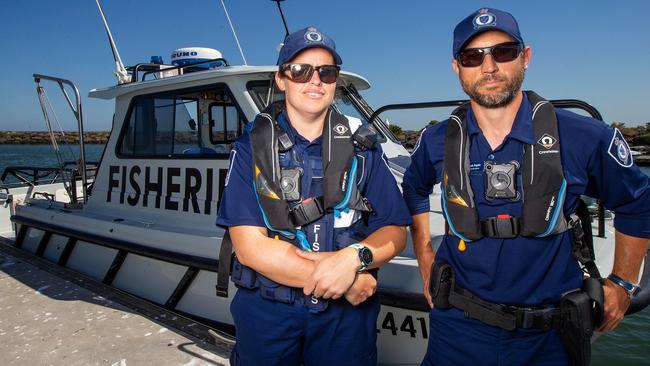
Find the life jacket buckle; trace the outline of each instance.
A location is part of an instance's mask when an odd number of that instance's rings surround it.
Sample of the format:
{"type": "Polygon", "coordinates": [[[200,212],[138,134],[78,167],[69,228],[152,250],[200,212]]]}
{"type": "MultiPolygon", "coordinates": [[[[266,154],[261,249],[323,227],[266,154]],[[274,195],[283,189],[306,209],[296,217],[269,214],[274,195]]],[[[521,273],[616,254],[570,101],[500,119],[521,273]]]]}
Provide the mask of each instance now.
{"type": "Polygon", "coordinates": [[[487,237],[507,239],[508,238],[514,238],[518,236],[520,232],[520,225],[519,218],[505,214],[501,214],[480,221],[482,234],[487,237]]]}
{"type": "Polygon", "coordinates": [[[311,197],[306,199],[289,209],[290,218],[295,226],[303,226],[315,221],[322,217],[325,213],[323,197],[311,197]]]}

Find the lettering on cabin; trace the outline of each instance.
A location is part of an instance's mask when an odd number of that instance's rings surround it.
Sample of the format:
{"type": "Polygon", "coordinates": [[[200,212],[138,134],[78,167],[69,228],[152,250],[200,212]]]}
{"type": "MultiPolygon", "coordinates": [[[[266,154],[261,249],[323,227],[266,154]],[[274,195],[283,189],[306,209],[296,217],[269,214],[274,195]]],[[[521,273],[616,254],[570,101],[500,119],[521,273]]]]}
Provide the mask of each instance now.
{"type": "MultiPolygon", "coordinates": [[[[215,176],[215,169],[211,168],[201,169],[190,167],[185,168],[175,167],[141,167],[137,165],[130,166],[120,165],[109,165],[109,178],[106,201],[130,206],[151,207],[161,209],[211,215],[216,213],[213,207],[215,176]],[[203,201],[201,205],[199,198],[203,201]]],[[[218,209],[228,170],[218,169],[218,195],[216,205],[218,209]]]]}

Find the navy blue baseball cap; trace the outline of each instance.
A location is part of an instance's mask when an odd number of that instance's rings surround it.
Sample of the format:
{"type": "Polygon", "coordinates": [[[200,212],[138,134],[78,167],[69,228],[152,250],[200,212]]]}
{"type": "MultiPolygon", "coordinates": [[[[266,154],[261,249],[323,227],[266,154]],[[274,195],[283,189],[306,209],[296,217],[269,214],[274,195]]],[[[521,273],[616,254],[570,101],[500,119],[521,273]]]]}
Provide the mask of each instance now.
{"type": "Polygon", "coordinates": [[[310,48],[323,48],[327,50],[333,55],[336,65],[342,65],[342,59],[336,51],[336,47],[334,41],[329,37],[314,27],[310,26],[287,35],[280,50],[277,65],[281,65],[287,63],[303,50],[310,48]]]}
{"type": "Polygon", "coordinates": [[[519,29],[518,23],[510,13],[492,8],[481,8],[462,20],[454,29],[453,54],[454,59],[458,54],[469,41],[473,37],[480,33],[493,30],[497,30],[505,33],[509,35],[515,40],[520,42],[523,46],[524,42],[519,29]]]}

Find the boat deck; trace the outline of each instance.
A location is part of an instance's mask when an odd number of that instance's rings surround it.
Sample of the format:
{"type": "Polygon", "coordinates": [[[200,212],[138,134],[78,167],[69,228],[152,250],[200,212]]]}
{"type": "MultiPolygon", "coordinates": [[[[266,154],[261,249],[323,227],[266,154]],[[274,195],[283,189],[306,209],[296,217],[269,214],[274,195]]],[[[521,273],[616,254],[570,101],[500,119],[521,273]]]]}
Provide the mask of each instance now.
{"type": "Polygon", "coordinates": [[[12,241],[0,237],[0,365],[109,365],[113,366],[140,365],[181,365],[188,366],[211,365],[228,365],[229,345],[214,339],[208,332],[208,327],[99,282],[20,251],[12,247],[12,241]]]}

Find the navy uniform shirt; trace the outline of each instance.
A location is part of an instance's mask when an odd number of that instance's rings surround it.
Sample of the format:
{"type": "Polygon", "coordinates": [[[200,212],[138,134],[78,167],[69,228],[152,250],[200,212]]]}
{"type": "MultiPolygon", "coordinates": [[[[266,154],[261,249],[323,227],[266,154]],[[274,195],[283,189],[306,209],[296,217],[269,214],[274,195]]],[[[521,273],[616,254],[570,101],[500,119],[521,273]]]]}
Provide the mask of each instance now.
{"type": "MultiPolygon", "coordinates": [[[[216,224],[225,227],[244,225],[266,227],[253,187],[252,159],[248,127],[240,138],[235,142],[230,159],[230,166],[218,213],[216,224]]],[[[361,194],[368,199],[374,211],[369,217],[368,226],[364,234],[368,236],[381,227],[390,225],[405,226],[411,224],[411,217],[394,178],[387,167],[381,148],[377,147],[369,156],[368,161],[363,163],[363,179],[369,180],[361,194]]],[[[313,156],[321,156],[322,136],[310,142],[296,132],[284,114],[278,115],[278,123],[294,143],[294,149],[299,149],[313,156]]]]}
{"type": "MultiPolygon", "coordinates": [[[[465,253],[458,250],[459,238],[446,234],[435,258],[449,262],[456,270],[457,283],[485,300],[514,305],[538,305],[558,302],[563,292],[581,287],[582,274],[571,252],[573,241],[571,231],[544,238],[519,237],[511,239],[485,238],[468,243],[465,253]]],[[[581,194],[599,198],[606,208],[615,211],[614,225],[617,230],[632,236],[650,238],[650,180],[632,161],[629,149],[620,132],[607,127],[603,122],[560,109],[556,109],[561,146],[561,159],[565,178],[568,184],[564,206],[565,215],[575,212],[581,194]]],[[[500,146],[492,150],[478,125],[470,107],[467,114],[468,136],[470,143],[470,181],[480,219],[503,214],[522,216],[522,200],[514,202],[506,199],[485,200],[484,162],[489,160],[501,164],[516,160],[522,166],[524,144],[535,144],[532,127],[532,109],[525,93],[511,131],[500,146]]],[[[405,174],[402,186],[406,202],[413,215],[429,211],[429,196],[433,186],[441,181],[447,121],[425,128],[412,154],[412,162],[405,174]]],[[[521,194],[521,168],[517,174],[517,188],[521,194]]]]}

